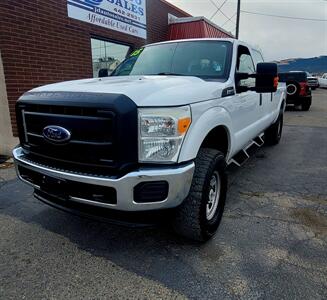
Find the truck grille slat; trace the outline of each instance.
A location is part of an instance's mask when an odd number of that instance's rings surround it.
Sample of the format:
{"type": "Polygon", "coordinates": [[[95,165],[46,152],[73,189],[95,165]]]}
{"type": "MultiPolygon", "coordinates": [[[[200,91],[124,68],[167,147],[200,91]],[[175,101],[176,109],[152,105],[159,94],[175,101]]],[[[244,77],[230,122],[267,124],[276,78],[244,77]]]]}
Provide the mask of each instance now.
{"type": "MultiPolygon", "coordinates": [[[[74,140],[70,140],[70,144],[86,145],[103,146],[112,146],[112,142],[96,142],[88,141],[74,140]]],[[[43,135],[41,135],[33,133],[27,132],[27,135],[33,138],[37,138],[41,140],[45,139],[44,138],[43,135]]]]}
{"type": "Polygon", "coordinates": [[[79,116],[83,116],[98,117],[98,109],[94,108],[73,107],[62,106],[48,105],[33,105],[33,112],[43,113],[54,114],[70,115],[79,116]]]}

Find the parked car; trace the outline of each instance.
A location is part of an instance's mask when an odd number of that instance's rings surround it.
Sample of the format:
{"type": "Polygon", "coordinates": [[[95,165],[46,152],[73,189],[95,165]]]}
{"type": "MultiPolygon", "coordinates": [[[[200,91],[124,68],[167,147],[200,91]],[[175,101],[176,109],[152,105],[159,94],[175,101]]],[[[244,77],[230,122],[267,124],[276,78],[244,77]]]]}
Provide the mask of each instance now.
{"type": "Polygon", "coordinates": [[[327,73],[326,73],[322,75],[323,76],[318,79],[319,81],[319,86],[323,88],[327,88],[327,73]]]}
{"type": "Polygon", "coordinates": [[[311,90],[308,84],[307,76],[307,72],[295,71],[291,71],[293,72],[281,73],[279,75],[279,81],[286,83],[286,87],[287,97],[286,101],[287,105],[291,105],[300,106],[303,111],[307,111],[310,109],[312,102],[312,97],[311,90]]]}
{"type": "Polygon", "coordinates": [[[242,164],[248,156],[249,148],[258,147],[265,142],[270,145],[278,144],[281,139],[285,104],[285,86],[278,86],[277,65],[272,63],[264,63],[260,52],[247,44],[233,39],[197,39],[164,42],[150,45],[134,52],[108,77],[59,83],[33,89],[22,96],[16,105],[20,144],[13,152],[19,178],[34,187],[36,197],[42,201],[58,208],[79,214],[114,218],[120,222],[128,215],[149,212],[153,214],[170,212],[171,221],[177,233],[196,240],[205,241],[212,237],[217,229],[223,214],[227,189],[226,166],[231,163],[242,164]]]}
{"type": "Polygon", "coordinates": [[[308,72],[306,72],[307,74],[308,86],[313,90],[314,90],[319,87],[319,82],[317,77],[315,76],[314,76],[308,72]]]}

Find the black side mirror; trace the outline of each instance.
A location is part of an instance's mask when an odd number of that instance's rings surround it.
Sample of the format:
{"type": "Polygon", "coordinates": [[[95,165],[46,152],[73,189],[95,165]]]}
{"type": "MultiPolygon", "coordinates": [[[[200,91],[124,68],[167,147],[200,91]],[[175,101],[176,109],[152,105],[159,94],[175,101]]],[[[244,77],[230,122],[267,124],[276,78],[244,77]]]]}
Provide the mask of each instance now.
{"type": "Polygon", "coordinates": [[[278,83],[278,69],[277,64],[273,63],[258,63],[257,68],[256,78],[256,82],[255,91],[258,93],[273,93],[277,91],[278,83]]]}
{"type": "Polygon", "coordinates": [[[241,80],[247,79],[251,77],[252,74],[246,73],[237,72],[235,75],[236,79],[237,82],[241,80]]]}
{"type": "Polygon", "coordinates": [[[108,69],[100,69],[98,72],[98,76],[99,78],[108,77],[109,75],[108,69]]]}

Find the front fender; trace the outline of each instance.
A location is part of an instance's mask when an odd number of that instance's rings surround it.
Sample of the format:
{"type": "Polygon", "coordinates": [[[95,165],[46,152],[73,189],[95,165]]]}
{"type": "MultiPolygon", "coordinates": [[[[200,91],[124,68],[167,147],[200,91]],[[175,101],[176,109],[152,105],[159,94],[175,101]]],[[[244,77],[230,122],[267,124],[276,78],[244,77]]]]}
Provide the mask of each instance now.
{"type": "Polygon", "coordinates": [[[232,123],[231,118],[228,112],[223,108],[218,106],[214,107],[210,106],[210,104],[198,103],[193,105],[192,106],[192,123],[184,140],[179,158],[179,162],[189,161],[195,159],[200,148],[204,140],[208,134],[211,130],[218,126],[224,126],[227,132],[229,141],[228,154],[232,153],[232,145],[234,145],[234,136],[231,134],[232,130],[232,123]]]}

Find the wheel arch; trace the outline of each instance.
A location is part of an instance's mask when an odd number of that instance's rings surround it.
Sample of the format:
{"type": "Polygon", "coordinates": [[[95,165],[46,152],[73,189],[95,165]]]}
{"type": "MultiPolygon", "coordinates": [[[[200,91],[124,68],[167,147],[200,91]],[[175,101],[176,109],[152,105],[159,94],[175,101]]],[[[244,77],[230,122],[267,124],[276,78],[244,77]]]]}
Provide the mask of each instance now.
{"type": "Polygon", "coordinates": [[[179,159],[180,162],[195,159],[201,147],[212,148],[223,152],[226,158],[227,159],[232,150],[233,140],[231,119],[228,113],[224,108],[216,107],[200,115],[200,118],[192,124],[186,137],[183,144],[179,159]]]}
{"type": "Polygon", "coordinates": [[[286,100],[284,99],[282,99],[279,111],[282,112],[280,111],[284,112],[286,107],[286,100]]]}
{"type": "Polygon", "coordinates": [[[203,141],[200,147],[201,148],[210,148],[215,149],[221,151],[224,155],[226,158],[230,150],[230,146],[231,144],[230,139],[230,135],[229,131],[227,127],[223,125],[218,125],[209,131],[203,141]]]}

